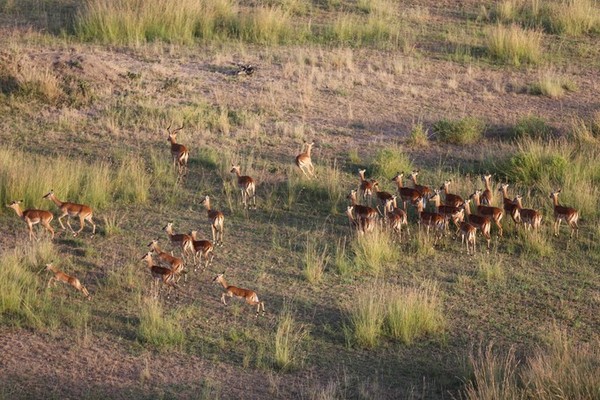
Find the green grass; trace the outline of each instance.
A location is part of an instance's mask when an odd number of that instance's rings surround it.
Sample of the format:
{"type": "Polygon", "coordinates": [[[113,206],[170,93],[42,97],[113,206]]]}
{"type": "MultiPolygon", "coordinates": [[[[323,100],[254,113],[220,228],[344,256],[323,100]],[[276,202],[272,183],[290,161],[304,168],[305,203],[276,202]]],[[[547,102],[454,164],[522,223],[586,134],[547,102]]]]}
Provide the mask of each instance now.
{"type": "Polygon", "coordinates": [[[496,255],[491,256],[488,254],[484,255],[480,255],[477,260],[476,267],[476,272],[479,279],[484,282],[487,286],[492,288],[505,286],[507,280],[504,265],[505,261],[503,257],[496,255]]]}
{"type": "Polygon", "coordinates": [[[523,29],[517,25],[506,26],[502,25],[497,25],[488,29],[486,40],[489,54],[493,59],[499,62],[516,66],[520,66],[523,64],[536,64],[541,61],[542,53],[542,33],[539,31],[523,29]]]}
{"type": "Polygon", "coordinates": [[[308,282],[314,284],[319,282],[322,280],[324,272],[329,262],[329,253],[327,244],[323,244],[322,238],[321,238],[309,233],[307,237],[303,262],[303,273],[308,282]]]}
{"type": "Polygon", "coordinates": [[[432,128],[434,134],[439,141],[454,144],[464,145],[465,144],[472,144],[477,142],[481,139],[485,129],[485,124],[479,119],[472,117],[467,117],[456,120],[443,119],[435,123],[432,128]]]}
{"type": "Polygon", "coordinates": [[[512,129],[512,136],[519,139],[524,138],[537,139],[541,139],[545,140],[550,139],[553,135],[553,129],[543,118],[532,115],[520,118],[512,129]]]}
{"type": "Polygon", "coordinates": [[[278,318],[277,327],[274,340],[274,363],[277,369],[284,371],[289,371],[301,367],[304,361],[305,357],[303,346],[309,335],[309,333],[306,326],[295,321],[293,316],[289,309],[285,308],[278,318]]]}
{"type": "Polygon", "coordinates": [[[383,178],[390,179],[395,176],[399,172],[412,171],[413,168],[412,163],[404,151],[401,146],[390,146],[377,151],[371,163],[369,168],[373,176],[383,178]]]}
{"type": "Polygon", "coordinates": [[[382,335],[385,317],[385,301],[383,293],[378,285],[370,285],[361,291],[355,296],[351,307],[349,319],[350,319],[350,327],[346,329],[349,336],[349,340],[365,348],[372,348],[377,346],[382,335]]]}
{"type": "Polygon", "coordinates": [[[577,90],[577,86],[570,80],[562,76],[551,70],[548,70],[540,74],[538,81],[530,85],[529,89],[528,89],[531,94],[540,95],[555,99],[562,97],[568,92],[573,92],[577,90]]]}
{"type": "Polygon", "coordinates": [[[388,268],[398,261],[401,257],[399,250],[398,245],[394,243],[392,234],[388,231],[376,227],[373,231],[363,235],[357,235],[350,244],[351,250],[354,256],[353,261],[358,271],[362,271],[370,274],[377,275],[381,274],[388,268]]]}
{"type": "Polygon", "coordinates": [[[166,313],[159,299],[147,298],[140,298],[138,306],[139,324],[137,331],[139,341],[159,350],[164,350],[181,347],[185,340],[185,335],[176,315],[166,313]]]}
{"type": "Polygon", "coordinates": [[[412,126],[408,139],[408,144],[418,147],[425,147],[429,145],[429,133],[422,123],[418,123],[412,126]]]}

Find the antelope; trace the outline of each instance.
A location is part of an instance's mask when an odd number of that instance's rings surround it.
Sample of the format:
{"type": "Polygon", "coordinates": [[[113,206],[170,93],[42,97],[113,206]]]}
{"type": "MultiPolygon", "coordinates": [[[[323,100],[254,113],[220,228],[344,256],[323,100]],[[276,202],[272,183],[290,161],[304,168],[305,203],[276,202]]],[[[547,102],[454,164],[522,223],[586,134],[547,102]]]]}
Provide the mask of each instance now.
{"type": "Polygon", "coordinates": [[[240,167],[238,164],[237,166],[232,164],[232,168],[230,173],[235,173],[237,177],[237,184],[241,191],[242,197],[242,201],[244,208],[248,208],[248,198],[252,199],[253,203],[254,209],[256,209],[255,183],[255,180],[249,176],[242,176],[240,173],[240,167]]]}
{"type": "MultiPolygon", "coordinates": [[[[463,244],[466,244],[467,254],[471,256],[470,250],[471,246],[473,250],[473,256],[476,251],[476,237],[477,227],[473,223],[462,221],[459,228],[461,236],[461,249],[463,244]]],[[[464,209],[461,209],[462,216],[464,219],[464,209]]]]}
{"type": "Polygon", "coordinates": [[[555,220],[554,225],[554,233],[558,238],[559,234],[560,225],[563,220],[571,227],[571,234],[570,236],[572,239],[574,231],[578,239],[578,222],[579,212],[575,209],[559,205],[558,196],[561,193],[561,189],[556,190],[558,191],[551,192],[549,197],[552,199],[554,207],[554,216],[555,220]]]}
{"type": "Polygon", "coordinates": [[[432,190],[427,186],[417,184],[417,175],[419,174],[420,170],[413,170],[411,174],[409,175],[409,179],[412,180],[414,189],[418,190],[421,196],[425,199],[429,199],[433,194],[432,190]]]}
{"type": "Polygon", "coordinates": [[[440,190],[435,188],[434,193],[435,193],[430,199],[430,201],[434,202],[435,210],[438,214],[444,216],[445,220],[445,227],[447,230],[449,221],[451,218],[458,232],[460,228],[458,224],[457,220],[454,216],[463,208],[447,205],[441,205],[441,199],[440,190]]]}
{"type": "MultiPolygon", "coordinates": [[[[211,264],[215,254],[212,254],[214,247],[212,243],[208,240],[197,240],[197,230],[191,231],[191,236],[193,239],[192,244],[194,252],[194,259],[198,268],[202,261],[202,257],[206,258],[205,259],[205,265],[203,270],[207,268],[211,264]],[[196,263],[196,260],[199,254],[199,259],[198,259],[196,263]]],[[[197,271],[197,268],[193,270],[197,271]]]]}
{"type": "Polygon", "coordinates": [[[208,219],[211,224],[211,229],[212,233],[213,241],[216,245],[223,245],[224,225],[224,216],[222,212],[215,210],[211,210],[210,199],[207,194],[200,204],[203,204],[207,212],[208,219]]]}
{"type": "Polygon", "coordinates": [[[488,206],[480,205],[481,190],[476,190],[469,198],[473,200],[477,208],[477,212],[481,215],[490,217],[494,222],[497,227],[498,227],[499,231],[498,235],[502,238],[503,232],[501,221],[504,214],[503,210],[497,207],[488,206]]]}
{"type": "Polygon", "coordinates": [[[58,220],[63,230],[66,230],[61,218],[67,217],[67,225],[73,234],[74,237],[78,235],[84,228],[86,220],[92,225],[93,231],[91,237],[95,236],[96,225],[93,220],[93,214],[92,210],[89,206],[85,205],[68,202],[61,202],[56,196],[52,190],[42,197],[55,203],[62,213],[58,218],[58,220]],[[70,217],[79,217],[80,223],[80,228],[76,233],[70,225],[70,217]]]}
{"type": "Polygon", "coordinates": [[[253,306],[257,306],[256,313],[257,318],[261,309],[264,316],[265,312],[264,302],[260,301],[257,295],[254,291],[233,286],[228,285],[224,278],[224,272],[217,275],[213,280],[213,282],[218,282],[223,286],[224,290],[221,296],[221,300],[223,304],[227,305],[225,298],[228,297],[236,297],[244,299],[249,305],[253,306]]]}
{"type": "Polygon", "coordinates": [[[445,197],[445,201],[444,201],[446,205],[450,205],[455,207],[459,207],[463,204],[465,203],[461,196],[454,194],[448,192],[448,188],[449,186],[452,182],[452,180],[446,180],[442,186],[441,185],[440,190],[444,192],[445,197]]]}
{"type": "Polygon", "coordinates": [[[167,128],[168,136],[168,140],[171,145],[171,153],[173,161],[173,166],[178,168],[178,177],[180,178],[186,174],[187,168],[187,164],[189,156],[188,149],[183,145],[177,143],[177,132],[183,129],[184,125],[170,132],[171,123],[167,128]]]}
{"type": "Polygon", "coordinates": [[[522,195],[517,195],[513,201],[517,208],[519,212],[519,219],[524,225],[526,229],[532,228],[535,231],[541,226],[542,214],[537,211],[533,209],[526,209],[522,207],[522,195]]]}
{"type": "Polygon", "coordinates": [[[184,257],[189,254],[193,253],[192,241],[193,239],[190,235],[184,234],[173,234],[173,222],[168,222],[166,226],[162,228],[167,234],[173,246],[180,246],[182,249],[182,253],[184,257]]]}
{"type": "Polygon", "coordinates": [[[365,175],[366,169],[359,169],[358,171],[360,179],[360,183],[359,190],[363,199],[364,200],[368,202],[370,205],[372,198],[373,188],[373,184],[372,182],[365,179],[365,175]]]}
{"type": "MultiPolygon", "coordinates": [[[[184,264],[182,258],[176,257],[161,250],[158,244],[158,239],[153,239],[147,246],[158,256],[159,260],[169,265],[174,274],[178,276],[185,273],[184,268],[184,264]]],[[[184,274],[184,283],[187,278],[184,274]]]]}
{"type": "Polygon", "coordinates": [[[485,189],[481,195],[481,201],[482,205],[492,206],[493,202],[493,193],[491,187],[491,179],[492,175],[491,174],[487,174],[482,176],[483,181],[485,186],[485,189]]]}
{"type": "Polygon", "coordinates": [[[435,237],[434,246],[437,242],[441,237],[445,228],[445,219],[441,214],[423,211],[424,207],[423,202],[420,196],[415,203],[416,208],[418,213],[419,223],[425,225],[426,227],[427,236],[429,236],[429,232],[430,228],[435,229],[435,237]]]}
{"type": "Polygon", "coordinates": [[[50,223],[54,217],[52,213],[48,211],[44,210],[29,209],[22,211],[19,204],[23,202],[23,200],[18,201],[14,201],[5,206],[13,209],[19,217],[23,219],[27,223],[29,230],[29,237],[31,241],[35,236],[33,229],[33,225],[40,223],[45,229],[51,233],[51,238],[54,239],[54,230],[51,226],[50,223]]]}
{"type": "Polygon", "coordinates": [[[82,285],[78,279],[74,277],[67,274],[60,270],[51,263],[46,264],[46,269],[54,273],[54,276],[49,279],[47,286],[48,288],[53,282],[56,286],[56,282],[60,281],[68,284],[73,287],[77,290],[81,292],[88,300],[91,300],[90,294],[86,288],[82,285]]]}
{"type": "Polygon", "coordinates": [[[396,201],[394,196],[388,192],[379,190],[379,182],[376,180],[372,180],[372,185],[375,191],[377,197],[384,209],[384,217],[385,217],[387,213],[386,208],[386,204],[388,200],[392,200],[394,202],[394,206],[396,206],[396,201]]]}
{"type": "Polygon", "coordinates": [[[310,178],[314,176],[314,167],[312,163],[311,156],[311,150],[314,145],[314,141],[310,142],[311,143],[303,142],[306,146],[306,151],[301,153],[296,156],[295,161],[296,164],[304,174],[306,176],[310,178]]]}
{"type": "Polygon", "coordinates": [[[363,234],[365,233],[372,232],[374,229],[377,221],[373,218],[366,218],[358,214],[356,220],[354,216],[355,206],[351,205],[347,207],[346,213],[349,219],[350,225],[354,228],[358,230],[358,232],[363,234]]]}
{"type": "Polygon", "coordinates": [[[520,218],[519,214],[519,210],[515,203],[509,198],[507,192],[508,184],[500,184],[498,191],[503,194],[503,207],[505,212],[510,215],[515,225],[519,222],[520,218]]]}
{"type": "Polygon", "coordinates": [[[176,274],[170,269],[165,267],[154,265],[152,257],[152,252],[148,252],[147,254],[143,256],[141,260],[146,262],[149,269],[151,273],[153,280],[153,292],[155,292],[155,297],[158,297],[159,291],[159,283],[161,282],[165,285],[169,286],[169,289],[173,288],[177,289],[179,288],[175,282],[176,274]]]}
{"type": "Polygon", "coordinates": [[[357,193],[356,190],[351,190],[350,194],[347,197],[350,201],[353,208],[355,214],[359,217],[363,219],[376,219],[378,216],[378,211],[374,208],[357,204],[356,197],[357,193]]]}
{"type": "Polygon", "coordinates": [[[471,214],[469,202],[465,202],[462,207],[463,207],[468,218],[468,222],[475,226],[482,234],[485,238],[487,242],[487,246],[488,250],[490,249],[491,237],[490,233],[491,227],[491,222],[490,218],[483,216],[471,214]]]}
{"type": "Polygon", "coordinates": [[[399,172],[395,177],[390,180],[397,184],[397,190],[403,203],[403,207],[406,212],[407,210],[407,202],[409,202],[413,205],[416,199],[421,197],[420,192],[416,189],[412,188],[404,187],[402,182],[404,174],[399,172]]]}
{"type": "Polygon", "coordinates": [[[398,234],[400,240],[402,240],[402,225],[406,225],[407,231],[410,234],[408,223],[407,213],[403,210],[395,206],[396,200],[396,196],[393,196],[393,198],[386,201],[385,209],[387,216],[387,224],[392,230],[398,234]]]}

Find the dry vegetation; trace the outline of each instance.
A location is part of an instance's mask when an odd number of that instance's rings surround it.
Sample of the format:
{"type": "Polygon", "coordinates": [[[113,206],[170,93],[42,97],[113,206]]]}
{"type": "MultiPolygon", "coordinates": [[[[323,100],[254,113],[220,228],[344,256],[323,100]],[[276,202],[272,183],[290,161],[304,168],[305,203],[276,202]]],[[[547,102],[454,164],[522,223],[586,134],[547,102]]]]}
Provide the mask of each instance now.
{"type": "Polygon", "coordinates": [[[24,199],[24,207],[52,210],[58,236],[29,242],[26,224],[5,206],[0,209],[0,398],[344,398],[599,399],[600,262],[600,112],[598,108],[600,16],[598,3],[591,0],[519,0],[456,4],[421,1],[347,0],[182,1],[100,0],[0,0],[0,202],[24,199]],[[419,169],[419,183],[435,188],[451,178],[451,191],[465,198],[483,186],[481,174],[493,174],[494,206],[503,207],[497,183],[509,182],[509,196],[523,195],[523,204],[543,214],[540,231],[524,231],[504,215],[504,238],[493,237],[489,253],[478,233],[476,255],[468,256],[450,231],[437,244],[418,227],[413,207],[408,210],[410,235],[404,226],[402,240],[383,225],[363,234],[348,226],[346,194],[359,186],[358,169],[379,182],[380,190],[397,193],[391,177],[419,169]],[[170,220],[181,234],[197,229],[201,238],[212,238],[202,200],[206,194],[225,217],[224,246],[215,246],[213,263],[204,272],[191,268],[172,293],[152,298],[150,269],[140,260],[154,237],[168,253],[181,254],[161,229],[170,220]],[[98,228],[95,238],[68,235],[59,230],[57,206],[41,197],[52,188],[60,199],[91,205],[98,228]],[[552,236],[553,208],[548,194],[561,187],[560,203],[579,210],[579,238],[570,240],[564,224],[559,237],[552,236]],[[256,290],[267,311],[256,319],[254,309],[242,301],[220,302],[222,287],[211,280],[224,269],[229,283],[256,290]],[[172,165],[166,127],[184,126],[176,138],[190,150],[188,175],[179,182],[172,165]],[[257,180],[257,210],[243,208],[232,164],[257,180]],[[47,287],[50,274],[43,266],[50,261],[88,287],[91,302],[65,284],[47,287]],[[316,178],[308,179],[292,164],[304,141],[312,141],[316,178]],[[257,67],[252,75],[239,74],[238,62],[257,67]]]}

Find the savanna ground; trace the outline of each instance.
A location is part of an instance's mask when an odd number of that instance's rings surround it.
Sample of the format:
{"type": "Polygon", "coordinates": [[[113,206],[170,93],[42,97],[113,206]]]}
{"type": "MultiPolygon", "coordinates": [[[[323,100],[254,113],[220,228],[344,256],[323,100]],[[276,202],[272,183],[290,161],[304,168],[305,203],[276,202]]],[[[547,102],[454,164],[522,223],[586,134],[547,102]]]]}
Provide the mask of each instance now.
{"type": "MultiPolygon", "coordinates": [[[[330,1],[180,2],[182,14],[158,0],[139,2],[121,0],[113,4],[144,4],[145,13],[108,9],[102,18],[102,1],[0,0],[0,199],[4,204],[22,198],[25,206],[52,210],[57,238],[29,242],[26,225],[7,207],[0,210],[0,383],[0,398],[483,398],[599,398],[600,282],[599,278],[600,84],[600,19],[597,2],[476,1],[330,1]],[[543,227],[537,235],[524,233],[505,215],[503,238],[494,237],[489,254],[479,236],[476,256],[467,256],[451,234],[436,245],[417,230],[414,212],[409,212],[411,235],[397,243],[385,231],[359,237],[350,230],[345,214],[347,193],[358,185],[359,167],[393,193],[392,176],[420,168],[419,181],[437,187],[452,178],[452,191],[465,197],[482,186],[480,174],[493,173],[494,185],[508,181],[510,195],[522,194],[526,205],[543,211],[543,227]],[[209,239],[211,233],[201,201],[206,194],[225,215],[225,246],[216,248],[214,262],[206,271],[190,272],[179,293],[150,298],[150,273],[140,260],[154,237],[169,251],[173,249],[161,228],[171,220],[179,233],[196,229],[209,239]],[[89,227],[76,239],[59,229],[56,206],[41,197],[52,188],[60,199],[92,205],[99,234],[89,239],[89,227]],[[552,236],[552,206],[547,194],[561,186],[560,201],[580,211],[579,239],[569,240],[564,223],[559,239],[552,236]],[[267,314],[256,319],[250,306],[231,299],[227,307],[220,303],[221,287],[211,279],[223,270],[230,284],[253,289],[265,303],[267,314]],[[177,139],[191,150],[189,175],[178,184],[170,162],[166,126],[184,126],[177,139]],[[233,162],[258,181],[258,210],[243,210],[230,168],[233,162]],[[49,261],[79,278],[92,294],[91,302],[64,284],[47,289],[49,261]],[[305,180],[292,164],[304,140],[313,140],[317,179],[305,180]],[[237,62],[258,66],[253,76],[237,76],[237,62]]],[[[502,196],[495,191],[495,206],[501,206],[502,196]]]]}

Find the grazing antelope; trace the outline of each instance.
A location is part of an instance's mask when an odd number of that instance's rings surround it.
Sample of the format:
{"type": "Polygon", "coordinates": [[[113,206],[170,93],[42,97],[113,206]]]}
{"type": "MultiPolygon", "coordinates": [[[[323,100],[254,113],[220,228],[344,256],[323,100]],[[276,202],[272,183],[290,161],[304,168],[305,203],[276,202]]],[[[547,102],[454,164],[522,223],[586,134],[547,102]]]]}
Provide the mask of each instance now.
{"type": "Polygon", "coordinates": [[[152,258],[152,252],[148,252],[147,254],[143,256],[141,260],[146,261],[148,267],[150,271],[153,278],[153,292],[155,293],[154,297],[158,297],[160,289],[159,287],[160,281],[165,285],[169,286],[169,292],[171,288],[179,289],[179,288],[175,282],[176,274],[169,268],[164,267],[155,265],[152,258]]]}
{"type": "Polygon", "coordinates": [[[458,207],[463,206],[461,205],[465,203],[461,196],[455,194],[449,193],[448,188],[449,186],[452,182],[452,180],[446,180],[442,186],[441,185],[440,190],[444,192],[445,198],[444,203],[451,206],[458,207]]]}
{"type": "Polygon", "coordinates": [[[497,207],[487,206],[481,205],[480,202],[481,190],[476,190],[469,198],[473,200],[477,209],[478,214],[485,216],[490,217],[497,227],[499,231],[498,235],[501,237],[503,236],[503,231],[501,223],[504,214],[503,210],[497,207]]]}
{"type": "Polygon", "coordinates": [[[394,203],[394,208],[396,205],[396,198],[391,193],[384,191],[380,191],[379,188],[379,182],[376,180],[372,180],[372,184],[376,194],[376,196],[382,206],[384,210],[384,216],[385,218],[387,213],[386,208],[386,204],[388,200],[392,200],[394,203]]]}
{"type": "Polygon", "coordinates": [[[310,143],[304,142],[306,146],[306,151],[301,153],[296,156],[295,161],[296,164],[304,174],[306,176],[310,178],[314,176],[314,167],[312,163],[311,156],[311,151],[314,144],[314,140],[310,143]]]}
{"type": "Polygon", "coordinates": [[[420,225],[424,225],[426,229],[427,236],[429,236],[429,231],[432,227],[435,231],[435,237],[434,246],[437,242],[442,236],[445,229],[445,220],[443,216],[437,213],[423,211],[424,207],[423,200],[420,196],[415,203],[417,210],[419,219],[418,221],[420,225]]]}
{"type": "Polygon", "coordinates": [[[376,218],[367,218],[359,214],[355,219],[354,214],[355,210],[355,206],[351,205],[347,207],[346,213],[349,219],[351,227],[357,229],[359,233],[365,234],[374,230],[376,223],[376,218]]]}
{"type": "Polygon", "coordinates": [[[563,206],[558,203],[558,196],[561,192],[561,189],[556,190],[558,191],[551,192],[549,197],[552,199],[554,207],[554,216],[555,220],[554,225],[554,233],[558,238],[559,234],[560,225],[563,220],[571,227],[571,233],[570,237],[572,238],[575,231],[576,237],[578,237],[578,222],[579,212],[575,209],[563,206]]]}
{"type": "Polygon", "coordinates": [[[510,215],[515,225],[520,221],[519,210],[515,203],[509,198],[507,192],[508,184],[500,184],[498,191],[503,194],[503,207],[505,212],[510,215]]]}
{"type": "Polygon", "coordinates": [[[439,189],[435,189],[434,192],[435,193],[430,199],[434,204],[435,212],[445,217],[445,228],[448,229],[448,223],[451,219],[456,228],[457,232],[460,228],[457,220],[455,217],[456,213],[463,209],[462,208],[448,205],[441,205],[441,195],[439,189]]]}
{"type": "Polygon", "coordinates": [[[51,233],[51,238],[54,239],[54,231],[50,224],[50,223],[54,217],[52,213],[45,210],[41,210],[29,209],[22,211],[19,204],[24,200],[11,202],[7,207],[12,208],[20,218],[21,218],[27,223],[29,230],[29,236],[30,240],[35,237],[33,230],[33,225],[40,223],[43,227],[51,233]]]}
{"type": "Polygon", "coordinates": [[[370,205],[372,201],[373,187],[373,183],[370,181],[365,179],[365,175],[366,169],[359,169],[358,171],[360,179],[359,193],[360,193],[362,198],[370,205]]]}
{"type": "Polygon", "coordinates": [[[221,284],[224,288],[224,292],[222,293],[221,300],[223,304],[227,305],[225,298],[227,297],[236,297],[244,299],[249,304],[253,306],[257,306],[256,313],[257,318],[261,309],[264,316],[265,312],[264,302],[260,301],[257,295],[254,291],[233,286],[228,285],[224,278],[224,272],[217,275],[213,280],[213,282],[217,282],[221,284]]]}
{"type": "Polygon", "coordinates": [[[173,246],[180,246],[182,249],[182,253],[184,257],[189,254],[193,253],[192,241],[193,239],[190,235],[184,234],[173,234],[173,222],[168,222],[166,226],[162,228],[167,234],[173,246]]]}
{"type": "Polygon", "coordinates": [[[350,200],[352,206],[355,214],[359,217],[366,219],[376,219],[379,215],[377,210],[371,207],[366,206],[357,204],[356,198],[357,194],[356,190],[351,190],[350,194],[346,198],[350,200]]]}
{"type": "Polygon", "coordinates": [[[491,229],[491,222],[490,218],[483,216],[471,214],[469,202],[465,202],[463,205],[469,223],[470,223],[480,230],[487,242],[487,246],[488,250],[490,249],[491,237],[490,233],[491,229]]]}
{"type": "Polygon", "coordinates": [[[526,209],[522,207],[522,195],[517,195],[513,201],[517,208],[519,212],[519,219],[524,225],[526,229],[532,228],[535,232],[541,225],[542,217],[541,213],[533,209],[526,209]]]}
{"type": "Polygon", "coordinates": [[[487,174],[482,176],[483,181],[485,186],[485,189],[481,195],[481,204],[483,205],[492,206],[493,202],[493,193],[491,187],[491,179],[492,175],[491,174],[487,174]]]}
{"type": "Polygon", "coordinates": [[[93,220],[93,214],[92,210],[89,206],[85,205],[68,202],[61,202],[56,196],[52,190],[42,197],[55,203],[62,213],[58,218],[58,220],[63,230],[67,230],[63,224],[62,218],[67,217],[67,225],[73,234],[73,236],[77,236],[84,229],[85,221],[89,222],[92,226],[93,230],[91,237],[94,237],[96,226],[93,220]],[[80,223],[80,228],[76,233],[70,225],[70,217],[79,217],[80,223]]]}
{"type": "Polygon", "coordinates": [[[184,263],[182,259],[174,256],[168,253],[161,250],[158,244],[158,239],[153,239],[147,246],[158,256],[159,260],[169,265],[170,268],[177,277],[182,274],[184,274],[184,283],[187,278],[186,273],[184,269],[184,263]]]}
{"type": "Polygon", "coordinates": [[[224,216],[222,212],[215,210],[211,210],[210,199],[207,194],[200,204],[203,204],[207,212],[208,219],[211,224],[211,229],[212,233],[213,241],[216,245],[223,245],[224,225],[224,216]]]}
{"type": "Polygon", "coordinates": [[[397,190],[403,203],[403,207],[406,212],[407,210],[407,203],[415,204],[416,199],[421,197],[420,193],[417,189],[405,187],[403,185],[403,175],[405,174],[399,172],[395,177],[390,180],[397,184],[397,190]]]}
{"type": "Polygon", "coordinates": [[[89,300],[91,300],[90,294],[86,288],[82,285],[78,279],[74,277],[67,274],[60,270],[51,263],[46,264],[46,269],[54,273],[54,276],[49,279],[47,286],[49,287],[53,282],[55,287],[56,282],[60,281],[68,284],[73,287],[77,290],[81,292],[89,300]]]}
{"type": "Polygon", "coordinates": [[[237,177],[237,184],[241,191],[242,197],[242,201],[244,208],[248,208],[248,199],[250,198],[253,202],[254,209],[256,209],[255,183],[255,180],[249,176],[242,176],[240,173],[240,166],[232,165],[231,173],[235,173],[237,177]]]}
{"type": "Polygon", "coordinates": [[[420,195],[425,199],[429,199],[433,194],[433,191],[427,186],[423,185],[419,185],[417,182],[417,177],[420,171],[421,170],[413,170],[411,174],[410,173],[409,178],[413,183],[413,188],[419,191],[420,195]]]}
{"type": "Polygon", "coordinates": [[[189,152],[186,146],[177,143],[177,132],[183,129],[184,125],[170,132],[171,123],[167,128],[168,136],[168,140],[171,145],[171,153],[173,161],[173,166],[178,168],[178,178],[182,178],[186,174],[187,170],[187,164],[189,156],[189,152]]]}
{"type": "Polygon", "coordinates": [[[197,267],[201,264],[203,256],[205,259],[205,265],[203,270],[207,268],[211,264],[215,254],[212,254],[214,247],[212,243],[208,240],[197,240],[197,230],[191,231],[191,235],[193,239],[192,244],[194,252],[194,258],[196,267],[193,271],[197,271],[197,267]],[[196,262],[196,260],[199,254],[199,258],[196,262]]]}
{"type": "Polygon", "coordinates": [[[387,218],[387,223],[388,227],[392,229],[399,236],[399,240],[402,240],[402,225],[406,225],[407,233],[410,234],[408,223],[407,213],[403,209],[396,207],[396,196],[393,196],[393,198],[387,200],[385,207],[387,218]]]}

